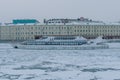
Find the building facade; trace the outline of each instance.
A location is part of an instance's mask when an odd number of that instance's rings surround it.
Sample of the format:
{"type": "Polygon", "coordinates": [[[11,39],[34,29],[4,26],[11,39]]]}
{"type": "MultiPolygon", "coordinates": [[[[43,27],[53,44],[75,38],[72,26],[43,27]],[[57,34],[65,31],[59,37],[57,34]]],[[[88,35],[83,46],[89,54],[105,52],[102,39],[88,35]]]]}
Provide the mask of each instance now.
{"type": "Polygon", "coordinates": [[[31,40],[36,39],[42,36],[54,36],[63,35],[61,36],[65,35],[82,36],[88,39],[95,38],[99,36],[103,36],[103,38],[109,39],[116,38],[116,39],[120,38],[120,25],[101,25],[98,24],[94,25],[14,25],[0,26],[0,40],[14,40],[12,41],[17,40],[31,40]]]}

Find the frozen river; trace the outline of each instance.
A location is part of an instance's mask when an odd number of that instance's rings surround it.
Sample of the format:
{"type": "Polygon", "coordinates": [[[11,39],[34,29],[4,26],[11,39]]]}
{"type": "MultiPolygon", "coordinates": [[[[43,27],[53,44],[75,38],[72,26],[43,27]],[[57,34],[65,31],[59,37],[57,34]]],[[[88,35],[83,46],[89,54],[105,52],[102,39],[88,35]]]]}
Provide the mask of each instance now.
{"type": "Polygon", "coordinates": [[[95,50],[30,50],[16,49],[12,48],[10,44],[6,43],[0,43],[0,80],[120,80],[120,48],[116,48],[120,46],[120,43],[114,44],[109,45],[114,48],[107,49],[95,50]]]}

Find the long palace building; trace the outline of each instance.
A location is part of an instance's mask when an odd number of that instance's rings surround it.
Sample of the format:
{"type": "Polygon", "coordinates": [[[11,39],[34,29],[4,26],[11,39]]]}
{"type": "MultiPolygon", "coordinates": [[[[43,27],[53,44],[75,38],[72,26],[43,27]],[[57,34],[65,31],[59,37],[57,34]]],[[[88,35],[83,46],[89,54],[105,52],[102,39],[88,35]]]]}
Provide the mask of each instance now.
{"type": "Polygon", "coordinates": [[[101,21],[93,21],[93,20],[81,17],[82,18],[74,19],[54,19],[44,20],[44,24],[39,23],[39,21],[32,19],[31,20],[29,19],[15,20],[14,19],[12,24],[10,23],[5,25],[1,25],[0,28],[0,40],[19,40],[31,40],[40,38],[42,36],[70,36],[68,35],[77,36],[82,36],[88,39],[92,39],[97,37],[99,36],[103,36],[104,39],[120,39],[120,24],[118,23],[111,23],[107,24],[101,21]]]}

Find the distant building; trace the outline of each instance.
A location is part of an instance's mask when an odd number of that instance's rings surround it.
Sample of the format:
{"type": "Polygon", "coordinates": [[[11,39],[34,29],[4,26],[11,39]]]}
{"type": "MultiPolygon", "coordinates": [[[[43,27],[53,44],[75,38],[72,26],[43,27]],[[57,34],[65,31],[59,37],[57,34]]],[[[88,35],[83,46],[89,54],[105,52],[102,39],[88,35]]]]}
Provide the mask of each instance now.
{"type": "Polygon", "coordinates": [[[47,19],[49,20],[44,19],[44,23],[47,24],[65,24],[78,23],[89,23],[87,24],[92,23],[104,23],[101,21],[94,21],[91,19],[86,18],[82,17],[75,19],[47,19]]]}
{"type": "Polygon", "coordinates": [[[44,23],[47,24],[59,24],[64,23],[62,24],[68,23],[68,19],[50,19],[48,20],[44,20],[44,23]]]}
{"type": "Polygon", "coordinates": [[[42,36],[66,36],[70,35],[75,36],[82,36],[88,39],[92,39],[97,37],[99,36],[103,36],[103,38],[108,39],[120,39],[120,23],[105,23],[101,21],[95,21],[85,18],[80,18],[76,19],[54,19],[44,20],[45,24],[28,25],[26,24],[30,23],[35,23],[38,21],[33,21],[31,22],[31,20],[25,21],[27,20],[18,21],[20,20],[15,20],[13,25],[10,24],[2,26],[1,24],[0,29],[0,40],[14,40],[12,41],[17,40],[32,40],[40,38],[42,36]],[[27,25],[18,25],[19,23],[25,24],[27,25]],[[50,24],[48,24],[46,26],[46,22],[50,24]],[[52,24],[53,23],[55,24],[52,24]]]}

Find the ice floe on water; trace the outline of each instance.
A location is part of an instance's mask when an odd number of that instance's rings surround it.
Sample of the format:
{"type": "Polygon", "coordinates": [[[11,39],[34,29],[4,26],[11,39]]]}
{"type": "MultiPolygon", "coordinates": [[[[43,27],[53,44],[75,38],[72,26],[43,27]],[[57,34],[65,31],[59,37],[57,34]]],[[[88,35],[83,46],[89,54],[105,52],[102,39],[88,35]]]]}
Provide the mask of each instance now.
{"type": "Polygon", "coordinates": [[[119,49],[120,43],[112,43],[110,45],[110,49],[89,50],[28,50],[16,49],[12,48],[10,44],[8,43],[0,43],[0,80],[120,80],[120,47],[119,49]]]}

